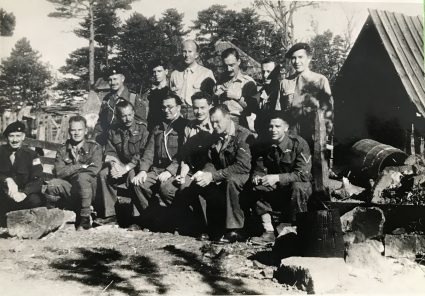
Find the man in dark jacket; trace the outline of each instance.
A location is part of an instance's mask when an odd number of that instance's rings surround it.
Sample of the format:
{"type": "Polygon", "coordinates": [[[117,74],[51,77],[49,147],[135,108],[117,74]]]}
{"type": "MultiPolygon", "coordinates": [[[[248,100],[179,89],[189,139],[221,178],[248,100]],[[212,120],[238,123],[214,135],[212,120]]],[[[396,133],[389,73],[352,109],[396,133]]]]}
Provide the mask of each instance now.
{"type": "Polygon", "coordinates": [[[46,198],[51,202],[55,203],[62,200],[62,204],[66,207],[70,206],[77,211],[77,228],[78,230],[91,228],[90,213],[91,215],[91,205],[94,197],[96,177],[102,166],[102,148],[97,142],[84,139],[87,133],[86,119],[81,116],[74,116],[69,119],[69,131],[70,139],[66,142],[64,146],[57,151],[54,169],[56,178],[49,181],[45,193],[46,198]]]}
{"type": "Polygon", "coordinates": [[[97,142],[103,146],[106,145],[109,130],[116,121],[116,107],[117,103],[124,100],[129,102],[134,106],[135,114],[135,120],[138,122],[142,122],[147,123],[148,107],[148,103],[145,97],[142,98],[138,95],[129,91],[127,87],[124,85],[125,77],[122,71],[118,68],[111,68],[106,72],[111,90],[104,98],[102,101],[99,113],[99,117],[94,129],[94,136],[97,142]]]}
{"type": "Polygon", "coordinates": [[[4,214],[10,211],[32,208],[42,206],[44,203],[41,193],[43,168],[36,152],[26,147],[22,147],[25,136],[25,125],[21,122],[17,121],[9,124],[3,133],[8,143],[0,147],[0,179],[0,220],[4,218],[4,214]]]}
{"type": "Polygon", "coordinates": [[[276,111],[270,116],[269,127],[269,144],[265,148],[256,161],[257,163],[252,177],[253,191],[252,198],[255,203],[255,212],[261,216],[264,232],[262,236],[258,238],[253,238],[253,242],[262,243],[273,242],[275,238],[274,229],[271,222],[271,212],[276,211],[287,213],[289,217],[289,222],[295,222],[296,213],[307,211],[307,201],[312,192],[311,179],[311,157],[309,148],[307,142],[302,137],[287,134],[289,126],[286,119],[281,112],[276,111]]]}

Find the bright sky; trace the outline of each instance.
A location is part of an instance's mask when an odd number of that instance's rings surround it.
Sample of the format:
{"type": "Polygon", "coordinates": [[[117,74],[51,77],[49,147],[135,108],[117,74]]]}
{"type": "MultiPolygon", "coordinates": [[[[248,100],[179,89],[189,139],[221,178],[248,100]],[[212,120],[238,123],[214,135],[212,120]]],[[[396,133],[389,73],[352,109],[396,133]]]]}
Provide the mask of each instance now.
{"type": "MultiPolygon", "coordinates": [[[[17,40],[26,37],[30,42],[33,48],[41,53],[43,62],[49,63],[55,70],[65,64],[65,60],[73,50],[88,45],[88,41],[77,37],[72,32],[78,21],[52,18],[47,17],[48,13],[54,11],[53,5],[45,0],[0,0],[0,7],[9,12],[13,12],[16,17],[16,28],[12,37],[0,37],[0,58],[8,57],[17,40]]],[[[355,35],[356,37],[368,16],[367,8],[391,10],[411,15],[423,15],[424,9],[420,0],[398,0],[403,2],[398,4],[391,0],[382,1],[374,0],[373,3],[359,2],[321,2],[320,8],[312,9],[308,8],[299,11],[295,18],[296,38],[301,41],[307,41],[313,33],[311,29],[311,21],[316,20],[319,25],[319,33],[329,29],[336,34],[341,34],[346,26],[346,17],[355,14],[355,35]]],[[[185,14],[184,22],[187,27],[192,25],[192,21],[196,19],[198,11],[205,9],[214,4],[222,4],[233,10],[240,10],[251,5],[251,0],[140,0],[132,4],[133,10],[122,14],[124,20],[133,12],[138,12],[148,17],[155,15],[157,19],[166,8],[174,8],[185,14]]]]}

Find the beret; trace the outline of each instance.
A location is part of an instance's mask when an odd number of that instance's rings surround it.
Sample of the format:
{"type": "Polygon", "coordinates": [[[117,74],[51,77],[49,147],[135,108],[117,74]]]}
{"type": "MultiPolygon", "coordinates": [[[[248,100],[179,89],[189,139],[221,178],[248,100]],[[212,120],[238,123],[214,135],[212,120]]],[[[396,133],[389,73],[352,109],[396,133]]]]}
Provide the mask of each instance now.
{"type": "Polygon", "coordinates": [[[285,57],[286,58],[291,58],[293,53],[297,51],[302,49],[306,50],[307,54],[311,54],[311,47],[306,43],[296,43],[286,52],[285,57]]]}
{"type": "Polygon", "coordinates": [[[3,133],[4,136],[8,136],[10,133],[15,132],[25,132],[25,125],[23,122],[17,121],[12,123],[7,126],[3,133]]]}
{"type": "Polygon", "coordinates": [[[107,77],[117,74],[124,74],[122,69],[121,68],[116,66],[117,67],[109,67],[104,71],[105,75],[103,76],[107,77]]]}

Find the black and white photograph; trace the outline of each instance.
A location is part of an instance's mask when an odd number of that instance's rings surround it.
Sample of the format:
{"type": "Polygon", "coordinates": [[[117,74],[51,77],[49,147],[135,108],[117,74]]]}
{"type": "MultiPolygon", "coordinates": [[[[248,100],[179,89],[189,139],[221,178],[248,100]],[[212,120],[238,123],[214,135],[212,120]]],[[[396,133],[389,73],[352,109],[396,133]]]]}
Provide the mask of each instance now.
{"type": "Polygon", "coordinates": [[[425,295],[425,115],[424,4],[422,0],[305,1],[279,0],[0,0],[0,296],[197,295],[379,295],[425,295]]]}

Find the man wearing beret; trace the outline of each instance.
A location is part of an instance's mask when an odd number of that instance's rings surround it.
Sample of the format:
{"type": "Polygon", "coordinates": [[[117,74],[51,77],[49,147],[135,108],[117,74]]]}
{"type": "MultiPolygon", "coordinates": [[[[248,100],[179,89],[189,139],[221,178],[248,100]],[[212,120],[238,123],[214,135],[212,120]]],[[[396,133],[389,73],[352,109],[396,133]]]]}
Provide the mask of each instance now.
{"type": "Polygon", "coordinates": [[[309,145],[310,149],[313,149],[314,124],[315,112],[318,109],[323,115],[325,122],[328,136],[328,140],[332,130],[333,106],[334,104],[328,79],[324,76],[310,70],[310,64],[312,57],[312,51],[309,45],[305,43],[297,43],[291,47],[285,55],[286,58],[290,60],[291,64],[295,71],[294,74],[284,79],[281,83],[280,109],[289,113],[295,121],[295,125],[290,129],[296,134],[304,138],[309,145]]]}
{"type": "Polygon", "coordinates": [[[111,90],[103,99],[100,108],[99,117],[94,129],[94,135],[97,142],[103,146],[106,145],[109,130],[112,124],[116,122],[116,106],[118,102],[125,100],[129,102],[134,106],[135,114],[135,120],[138,122],[142,122],[147,123],[148,109],[148,103],[145,97],[142,98],[138,95],[129,91],[127,87],[124,85],[125,77],[122,70],[116,67],[108,69],[106,76],[107,76],[111,90]]]}
{"type": "Polygon", "coordinates": [[[96,177],[100,170],[102,165],[102,148],[97,142],[84,139],[87,133],[87,126],[86,119],[81,116],[74,116],[69,119],[69,131],[70,138],[61,149],[60,148],[56,155],[54,170],[56,178],[49,181],[45,192],[46,199],[52,204],[62,204],[66,207],[76,210],[77,216],[77,230],[87,229],[91,228],[91,223],[90,218],[92,201],[93,201],[96,177]]]}
{"type": "Polygon", "coordinates": [[[254,209],[255,213],[261,216],[264,232],[262,236],[253,238],[251,242],[258,243],[269,243],[274,241],[275,235],[270,213],[274,211],[278,211],[286,215],[287,222],[294,223],[297,212],[303,212],[307,211],[307,201],[312,192],[311,179],[311,158],[309,148],[305,140],[298,136],[286,134],[289,126],[286,119],[281,112],[274,111],[269,120],[269,141],[257,158],[252,180],[253,190],[251,197],[251,201],[255,204],[254,209]]]}
{"type": "Polygon", "coordinates": [[[2,213],[0,218],[4,218],[2,214],[15,210],[26,209],[38,207],[44,205],[44,200],[41,194],[43,168],[36,152],[26,147],[23,147],[23,142],[25,138],[25,126],[22,122],[16,121],[7,126],[3,134],[6,138],[7,144],[0,146],[0,212],[2,213]]]}

